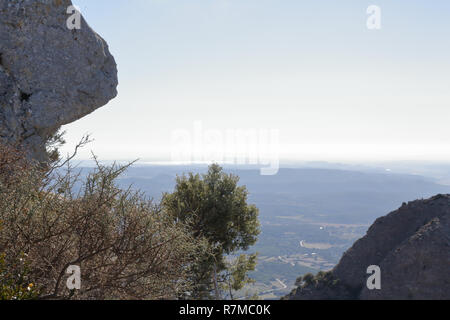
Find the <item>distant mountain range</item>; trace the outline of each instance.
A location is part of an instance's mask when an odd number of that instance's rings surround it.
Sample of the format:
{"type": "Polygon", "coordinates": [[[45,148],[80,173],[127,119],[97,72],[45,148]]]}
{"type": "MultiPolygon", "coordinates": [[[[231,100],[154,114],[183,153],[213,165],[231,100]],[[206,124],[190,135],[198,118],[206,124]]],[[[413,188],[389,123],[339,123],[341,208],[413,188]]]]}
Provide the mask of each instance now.
{"type": "MultiPolygon", "coordinates": [[[[303,215],[316,217],[321,214],[328,222],[351,223],[372,223],[376,218],[397,207],[403,202],[416,199],[425,198],[441,193],[450,193],[450,186],[438,184],[434,179],[415,175],[389,173],[367,172],[343,170],[306,168],[288,169],[281,169],[277,175],[271,176],[261,176],[258,170],[230,169],[225,170],[240,176],[240,183],[247,186],[250,193],[250,201],[254,203],[261,209],[261,219],[270,218],[276,215],[303,215]]],[[[172,166],[136,166],[130,168],[120,180],[120,184],[125,187],[130,185],[145,192],[149,196],[158,200],[163,192],[171,192],[175,184],[175,175],[190,172],[205,172],[206,167],[172,166]]]]}

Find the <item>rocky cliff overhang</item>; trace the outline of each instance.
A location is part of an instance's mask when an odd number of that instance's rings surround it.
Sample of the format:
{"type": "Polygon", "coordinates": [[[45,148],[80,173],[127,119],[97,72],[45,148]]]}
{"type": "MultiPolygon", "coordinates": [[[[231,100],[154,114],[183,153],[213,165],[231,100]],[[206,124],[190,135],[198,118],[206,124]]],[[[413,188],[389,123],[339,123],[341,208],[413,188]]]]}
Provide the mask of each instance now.
{"type": "Polygon", "coordinates": [[[0,0],[0,139],[7,142],[24,146],[31,156],[40,161],[46,160],[45,144],[49,136],[55,133],[61,126],[80,119],[106,104],[117,95],[116,89],[118,84],[116,64],[105,41],[89,27],[81,16],[79,28],[69,28],[67,23],[74,12],[69,10],[73,3],[69,0],[0,0]]]}

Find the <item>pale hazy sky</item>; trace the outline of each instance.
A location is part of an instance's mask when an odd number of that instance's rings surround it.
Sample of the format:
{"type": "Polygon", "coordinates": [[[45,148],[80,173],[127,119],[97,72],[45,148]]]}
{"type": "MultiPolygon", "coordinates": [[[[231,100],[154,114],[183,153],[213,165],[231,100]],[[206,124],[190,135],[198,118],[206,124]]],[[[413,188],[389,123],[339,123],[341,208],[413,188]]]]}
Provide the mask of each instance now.
{"type": "Polygon", "coordinates": [[[68,131],[66,151],[87,131],[97,140],[80,153],[80,158],[89,158],[91,149],[103,160],[119,159],[170,160],[173,132],[182,129],[193,131],[194,123],[200,121],[204,128],[224,132],[228,129],[279,129],[279,146],[281,157],[305,160],[450,160],[450,1],[382,0],[361,1],[349,0],[152,0],[75,0],[91,26],[106,39],[118,64],[120,85],[118,97],[106,106],[83,119],[64,127],[68,131]],[[366,8],[374,3],[382,9],[382,30],[368,30],[366,8]]]}

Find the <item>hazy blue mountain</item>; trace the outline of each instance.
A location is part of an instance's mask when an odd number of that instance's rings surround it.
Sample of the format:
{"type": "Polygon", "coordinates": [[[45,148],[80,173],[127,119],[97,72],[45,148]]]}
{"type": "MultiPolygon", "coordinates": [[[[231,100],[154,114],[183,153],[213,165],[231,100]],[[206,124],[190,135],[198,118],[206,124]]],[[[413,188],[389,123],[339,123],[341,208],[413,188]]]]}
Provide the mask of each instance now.
{"type": "MultiPolygon", "coordinates": [[[[258,170],[226,169],[240,177],[241,184],[246,185],[250,193],[250,199],[261,209],[261,218],[269,218],[278,215],[296,215],[301,214],[313,217],[317,215],[323,215],[329,222],[362,223],[368,224],[381,215],[400,206],[403,202],[420,198],[426,198],[439,193],[450,193],[450,187],[438,184],[433,179],[415,175],[350,171],[346,170],[320,169],[309,168],[305,169],[297,169],[281,169],[277,175],[271,176],[261,176],[258,170]]],[[[162,193],[172,191],[176,175],[188,172],[204,172],[206,167],[166,166],[136,166],[129,169],[120,180],[122,187],[132,184],[134,188],[142,190],[151,197],[159,199],[162,193]]]]}

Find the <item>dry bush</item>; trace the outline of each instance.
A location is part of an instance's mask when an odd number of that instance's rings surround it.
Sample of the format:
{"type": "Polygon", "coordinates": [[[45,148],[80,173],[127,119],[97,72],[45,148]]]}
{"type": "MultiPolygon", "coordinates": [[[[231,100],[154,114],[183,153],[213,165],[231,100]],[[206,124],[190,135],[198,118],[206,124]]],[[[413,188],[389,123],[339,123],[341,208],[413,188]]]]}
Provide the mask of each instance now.
{"type": "MultiPolygon", "coordinates": [[[[18,259],[25,257],[28,266],[27,281],[33,284],[33,292],[37,292],[38,299],[174,299],[190,291],[192,286],[187,274],[199,251],[204,250],[204,242],[193,239],[182,223],[174,221],[157,205],[145,199],[141,193],[118,189],[114,180],[127,168],[115,165],[107,167],[97,163],[97,168],[83,179],[67,164],[64,170],[56,169],[47,171],[26,161],[11,148],[3,146],[4,151],[0,157],[0,217],[0,253],[5,258],[4,265],[11,269],[18,259]],[[74,264],[81,268],[81,290],[71,291],[66,288],[67,268],[74,264]],[[4,161],[9,153],[12,161],[4,161]]],[[[14,274],[14,270],[9,270],[9,274],[14,274]]]]}
{"type": "Polygon", "coordinates": [[[15,147],[3,144],[0,143],[0,181],[4,186],[8,186],[18,182],[23,174],[30,169],[31,161],[26,159],[25,153],[19,149],[15,148],[15,147]]]}

